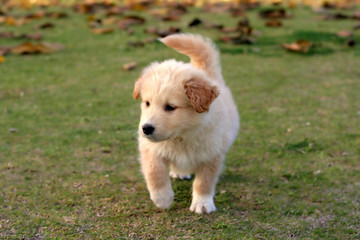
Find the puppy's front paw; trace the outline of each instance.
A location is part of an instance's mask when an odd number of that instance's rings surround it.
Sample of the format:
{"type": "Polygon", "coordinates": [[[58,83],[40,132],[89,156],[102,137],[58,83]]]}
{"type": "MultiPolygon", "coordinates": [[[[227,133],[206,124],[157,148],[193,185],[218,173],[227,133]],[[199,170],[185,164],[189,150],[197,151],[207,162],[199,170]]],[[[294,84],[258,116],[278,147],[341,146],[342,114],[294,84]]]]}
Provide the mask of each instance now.
{"type": "Polygon", "coordinates": [[[192,202],[190,209],[190,211],[200,214],[206,213],[210,213],[216,211],[216,208],[214,204],[213,197],[211,196],[194,196],[192,202]]]}
{"type": "Polygon", "coordinates": [[[172,189],[164,188],[164,189],[153,191],[150,194],[151,199],[158,208],[167,209],[169,209],[173,201],[174,195],[174,193],[172,189]]]}

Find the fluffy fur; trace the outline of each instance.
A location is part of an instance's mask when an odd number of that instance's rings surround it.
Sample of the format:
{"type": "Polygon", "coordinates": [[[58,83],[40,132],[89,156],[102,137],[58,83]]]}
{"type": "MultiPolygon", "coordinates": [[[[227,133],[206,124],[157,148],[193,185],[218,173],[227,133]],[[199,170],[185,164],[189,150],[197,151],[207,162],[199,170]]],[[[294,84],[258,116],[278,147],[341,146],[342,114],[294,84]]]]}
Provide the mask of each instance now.
{"type": "Polygon", "coordinates": [[[240,123],[236,107],[231,94],[222,77],[218,53],[214,45],[209,39],[205,39],[198,35],[186,34],[175,34],[159,40],[167,46],[191,58],[191,63],[184,63],[172,59],[160,63],[156,62],[147,67],[135,84],[133,95],[135,99],[142,98],[141,109],[142,113],[138,131],[139,139],[140,160],[143,172],[152,201],[160,208],[170,208],[173,201],[174,193],[171,186],[170,176],[184,178],[188,178],[190,174],[195,174],[195,179],[193,183],[193,197],[190,210],[199,213],[209,213],[216,210],[213,199],[215,192],[215,186],[222,168],[226,153],[237,136],[240,123]]]}

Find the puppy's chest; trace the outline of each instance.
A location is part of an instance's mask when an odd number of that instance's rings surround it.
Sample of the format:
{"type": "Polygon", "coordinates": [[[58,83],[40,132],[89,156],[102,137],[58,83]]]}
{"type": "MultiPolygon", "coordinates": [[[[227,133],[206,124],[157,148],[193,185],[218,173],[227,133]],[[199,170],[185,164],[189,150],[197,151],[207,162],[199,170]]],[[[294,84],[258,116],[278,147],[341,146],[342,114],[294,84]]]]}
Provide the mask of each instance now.
{"type": "Polygon", "coordinates": [[[179,139],[175,139],[177,140],[170,141],[163,144],[158,148],[158,154],[167,159],[168,159],[173,166],[180,170],[187,172],[194,170],[197,166],[200,163],[212,160],[212,159],[216,154],[215,148],[212,147],[211,144],[207,144],[203,142],[193,141],[195,142],[190,142],[179,139]]]}

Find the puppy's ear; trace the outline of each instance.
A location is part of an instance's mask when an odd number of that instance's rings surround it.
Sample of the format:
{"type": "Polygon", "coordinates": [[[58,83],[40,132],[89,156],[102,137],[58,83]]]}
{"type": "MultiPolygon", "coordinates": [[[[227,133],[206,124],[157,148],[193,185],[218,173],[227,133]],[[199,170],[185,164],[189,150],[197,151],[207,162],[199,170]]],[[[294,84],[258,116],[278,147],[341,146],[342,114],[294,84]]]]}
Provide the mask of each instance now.
{"type": "Polygon", "coordinates": [[[141,85],[143,81],[142,76],[141,75],[137,81],[136,81],[133,92],[133,98],[136,100],[140,98],[141,97],[140,92],[141,85]]]}
{"type": "Polygon", "coordinates": [[[215,86],[210,85],[209,83],[204,80],[200,79],[189,79],[191,80],[187,80],[184,84],[184,87],[186,91],[186,94],[195,110],[199,113],[207,112],[209,109],[210,105],[213,101],[219,94],[219,89],[215,86]]]}

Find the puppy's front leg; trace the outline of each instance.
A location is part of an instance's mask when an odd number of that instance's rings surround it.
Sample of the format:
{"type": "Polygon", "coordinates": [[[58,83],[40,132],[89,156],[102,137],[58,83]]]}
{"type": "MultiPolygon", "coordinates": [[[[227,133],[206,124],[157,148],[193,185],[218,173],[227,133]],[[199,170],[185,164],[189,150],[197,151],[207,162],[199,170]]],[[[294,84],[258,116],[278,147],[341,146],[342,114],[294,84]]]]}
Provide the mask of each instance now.
{"type": "Polygon", "coordinates": [[[170,207],[173,201],[174,193],[171,186],[171,182],[169,176],[169,172],[168,165],[166,160],[152,153],[148,150],[144,150],[146,151],[142,151],[141,157],[141,161],[142,169],[147,185],[147,187],[150,193],[150,197],[157,207],[166,209],[170,207]]]}
{"type": "Polygon", "coordinates": [[[215,192],[215,186],[218,179],[218,176],[220,172],[222,167],[222,163],[221,158],[216,158],[213,162],[201,164],[197,169],[195,173],[195,179],[193,185],[193,195],[192,204],[189,210],[200,214],[205,213],[209,213],[217,210],[216,209],[213,199],[215,192]]]}

